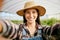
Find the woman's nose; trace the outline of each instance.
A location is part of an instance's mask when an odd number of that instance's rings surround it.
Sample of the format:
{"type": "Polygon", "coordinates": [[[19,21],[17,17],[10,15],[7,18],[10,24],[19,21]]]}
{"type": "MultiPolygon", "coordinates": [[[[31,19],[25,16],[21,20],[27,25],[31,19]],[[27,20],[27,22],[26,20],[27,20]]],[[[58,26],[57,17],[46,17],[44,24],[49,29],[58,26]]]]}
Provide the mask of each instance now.
{"type": "Polygon", "coordinates": [[[33,13],[30,13],[30,17],[33,17],[33,13]]]}

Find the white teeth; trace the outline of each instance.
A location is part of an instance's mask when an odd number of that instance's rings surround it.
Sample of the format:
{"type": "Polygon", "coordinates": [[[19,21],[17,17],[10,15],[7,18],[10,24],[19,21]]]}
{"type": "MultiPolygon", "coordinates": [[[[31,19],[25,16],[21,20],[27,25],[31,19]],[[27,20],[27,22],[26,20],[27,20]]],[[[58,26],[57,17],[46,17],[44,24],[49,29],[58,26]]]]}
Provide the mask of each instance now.
{"type": "Polygon", "coordinates": [[[30,19],[28,20],[32,20],[34,19],[30,19]]]}

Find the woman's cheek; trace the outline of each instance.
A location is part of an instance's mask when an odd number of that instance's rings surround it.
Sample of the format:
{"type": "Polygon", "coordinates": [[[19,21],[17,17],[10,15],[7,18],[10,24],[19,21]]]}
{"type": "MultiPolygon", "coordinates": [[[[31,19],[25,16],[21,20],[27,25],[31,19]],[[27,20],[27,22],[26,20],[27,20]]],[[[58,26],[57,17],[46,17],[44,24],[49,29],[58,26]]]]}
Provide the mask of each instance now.
{"type": "Polygon", "coordinates": [[[29,16],[30,15],[25,15],[26,20],[28,20],[29,16]]]}
{"type": "Polygon", "coordinates": [[[35,21],[37,19],[37,15],[35,15],[34,17],[35,21]]]}

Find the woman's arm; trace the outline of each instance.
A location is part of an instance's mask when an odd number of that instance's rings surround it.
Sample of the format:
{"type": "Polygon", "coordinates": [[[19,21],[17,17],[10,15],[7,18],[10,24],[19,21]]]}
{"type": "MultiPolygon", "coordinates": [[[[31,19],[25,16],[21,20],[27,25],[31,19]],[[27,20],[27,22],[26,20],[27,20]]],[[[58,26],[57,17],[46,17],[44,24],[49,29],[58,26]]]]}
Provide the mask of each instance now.
{"type": "Polygon", "coordinates": [[[11,22],[12,21],[6,20],[0,20],[0,31],[1,33],[0,34],[2,34],[2,36],[7,38],[14,39],[17,37],[17,30],[16,25],[11,22]]]}
{"type": "Polygon", "coordinates": [[[48,36],[50,35],[51,27],[47,26],[45,26],[45,28],[44,26],[42,30],[43,34],[42,37],[43,35],[43,40],[48,40],[48,36]]]}
{"type": "Polygon", "coordinates": [[[46,38],[46,39],[53,39],[54,38],[54,39],[59,39],[60,38],[60,23],[56,23],[56,24],[54,24],[52,27],[45,27],[43,28],[43,36],[44,36],[44,38],[46,38]],[[53,37],[53,38],[52,37],[53,37]]]}

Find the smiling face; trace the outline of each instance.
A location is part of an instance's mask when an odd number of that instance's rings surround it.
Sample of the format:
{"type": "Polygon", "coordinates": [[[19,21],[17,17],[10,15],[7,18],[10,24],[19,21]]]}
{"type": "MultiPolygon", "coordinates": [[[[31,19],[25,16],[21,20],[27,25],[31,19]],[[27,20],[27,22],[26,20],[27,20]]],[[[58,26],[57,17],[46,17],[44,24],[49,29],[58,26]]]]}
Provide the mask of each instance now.
{"type": "Polygon", "coordinates": [[[27,21],[27,22],[31,23],[35,22],[35,21],[37,18],[38,14],[36,9],[27,9],[25,12],[25,17],[27,21]]]}

